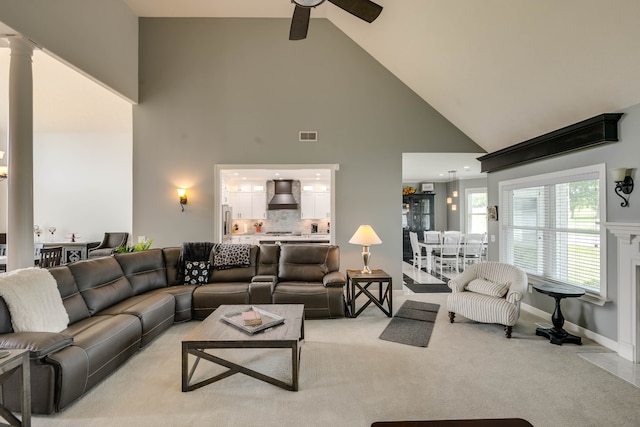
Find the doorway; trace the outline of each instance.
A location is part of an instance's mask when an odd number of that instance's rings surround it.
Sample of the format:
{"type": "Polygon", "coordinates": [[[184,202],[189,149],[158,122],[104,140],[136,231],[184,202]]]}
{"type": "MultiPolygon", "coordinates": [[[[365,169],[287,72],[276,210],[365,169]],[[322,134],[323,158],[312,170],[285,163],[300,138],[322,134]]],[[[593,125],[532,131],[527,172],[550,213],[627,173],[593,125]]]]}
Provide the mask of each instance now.
{"type": "Polygon", "coordinates": [[[214,241],[222,242],[225,238],[224,212],[233,212],[226,215],[232,217],[234,230],[239,234],[251,234],[260,229],[259,233],[284,232],[307,233],[311,234],[320,233],[328,235],[331,243],[335,242],[335,237],[333,224],[335,220],[335,174],[339,168],[339,164],[295,164],[287,165],[265,164],[254,165],[218,164],[213,166],[216,180],[214,187],[214,198],[215,212],[213,216],[214,226],[214,241]],[[296,183],[293,186],[299,206],[294,209],[280,211],[267,209],[268,195],[273,194],[274,182],[280,180],[291,180],[296,183]]]}

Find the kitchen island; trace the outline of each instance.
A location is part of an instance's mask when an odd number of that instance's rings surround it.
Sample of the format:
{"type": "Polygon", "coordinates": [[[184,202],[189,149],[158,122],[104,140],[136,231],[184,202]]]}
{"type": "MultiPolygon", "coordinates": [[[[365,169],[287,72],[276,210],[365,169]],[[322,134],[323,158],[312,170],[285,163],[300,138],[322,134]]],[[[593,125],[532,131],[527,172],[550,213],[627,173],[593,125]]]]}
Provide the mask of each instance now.
{"type": "Polygon", "coordinates": [[[330,244],[330,234],[320,233],[283,233],[271,232],[273,233],[232,234],[230,243],[236,243],[253,244],[257,245],[265,243],[288,244],[296,244],[309,243],[326,244],[330,244]]]}

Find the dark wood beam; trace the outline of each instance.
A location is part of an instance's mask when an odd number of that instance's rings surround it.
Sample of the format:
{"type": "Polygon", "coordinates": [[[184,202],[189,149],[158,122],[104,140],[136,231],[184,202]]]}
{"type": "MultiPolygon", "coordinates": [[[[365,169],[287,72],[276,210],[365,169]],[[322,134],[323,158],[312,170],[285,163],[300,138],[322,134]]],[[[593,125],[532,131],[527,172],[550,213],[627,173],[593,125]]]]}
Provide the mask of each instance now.
{"type": "Polygon", "coordinates": [[[591,147],[605,143],[618,141],[618,122],[623,113],[605,113],[569,126],[480,157],[478,159],[481,163],[481,172],[492,172],[521,164],[591,147]]]}

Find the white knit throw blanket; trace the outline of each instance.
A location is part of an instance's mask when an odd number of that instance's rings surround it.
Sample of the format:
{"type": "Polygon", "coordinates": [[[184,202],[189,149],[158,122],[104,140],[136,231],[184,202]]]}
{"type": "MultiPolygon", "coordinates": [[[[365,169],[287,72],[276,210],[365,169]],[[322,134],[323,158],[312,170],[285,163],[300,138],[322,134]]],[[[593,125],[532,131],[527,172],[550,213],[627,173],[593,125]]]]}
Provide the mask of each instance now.
{"type": "Polygon", "coordinates": [[[59,332],[67,328],[69,322],[69,318],[58,290],[56,280],[46,269],[36,268],[25,268],[12,271],[5,274],[0,274],[0,296],[4,299],[11,315],[14,332],[59,332]]]}

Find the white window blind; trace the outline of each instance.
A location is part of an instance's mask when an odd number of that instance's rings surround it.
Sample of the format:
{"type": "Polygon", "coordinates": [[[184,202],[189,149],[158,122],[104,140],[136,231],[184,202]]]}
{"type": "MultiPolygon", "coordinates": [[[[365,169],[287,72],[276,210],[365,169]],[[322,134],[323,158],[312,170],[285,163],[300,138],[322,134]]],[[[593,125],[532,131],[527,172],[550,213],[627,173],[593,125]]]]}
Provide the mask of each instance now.
{"type": "Polygon", "coordinates": [[[599,223],[603,215],[601,179],[601,168],[592,167],[548,175],[539,176],[501,185],[502,216],[501,220],[502,242],[502,259],[521,268],[529,274],[548,280],[579,286],[593,293],[600,293],[602,280],[601,267],[604,258],[601,252],[603,239],[599,223]]]}

